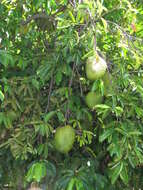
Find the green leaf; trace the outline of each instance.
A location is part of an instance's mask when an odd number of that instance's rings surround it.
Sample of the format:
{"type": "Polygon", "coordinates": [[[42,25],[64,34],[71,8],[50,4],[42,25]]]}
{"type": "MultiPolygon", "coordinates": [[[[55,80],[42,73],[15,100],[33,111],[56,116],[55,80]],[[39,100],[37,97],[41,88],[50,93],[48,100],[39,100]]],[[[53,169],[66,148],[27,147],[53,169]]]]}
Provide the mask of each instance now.
{"type": "Polygon", "coordinates": [[[99,86],[98,81],[94,81],[94,83],[93,83],[91,91],[93,91],[93,92],[97,90],[99,86]]]}
{"type": "Polygon", "coordinates": [[[44,121],[47,122],[56,114],[56,111],[52,111],[50,112],[44,116],[44,121]]]}
{"type": "Polygon", "coordinates": [[[123,167],[123,163],[118,163],[112,168],[111,179],[112,184],[114,184],[119,176],[121,172],[123,167]]]}
{"type": "Polygon", "coordinates": [[[53,179],[56,175],[56,169],[55,165],[48,161],[46,162],[47,172],[47,176],[49,177],[53,177],[53,179]]]}
{"type": "Polygon", "coordinates": [[[8,129],[12,127],[12,125],[11,121],[9,117],[4,117],[3,121],[6,128],[8,129]]]}
{"type": "Polygon", "coordinates": [[[111,135],[113,134],[114,130],[113,128],[108,128],[110,129],[105,129],[105,130],[102,135],[99,136],[99,141],[102,142],[106,139],[111,135]]]}
{"type": "Polygon", "coordinates": [[[110,109],[110,106],[103,104],[99,104],[95,106],[95,108],[108,109],[110,109]]]}
{"type": "Polygon", "coordinates": [[[100,1],[101,0],[97,0],[97,7],[99,15],[100,16],[103,10],[103,6],[100,1]]]}
{"type": "Polygon", "coordinates": [[[84,59],[85,59],[93,55],[95,51],[96,50],[92,50],[90,51],[81,58],[84,59]]]}
{"type": "Polygon", "coordinates": [[[78,8],[81,9],[85,9],[89,8],[88,4],[84,3],[80,4],[79,4],[78,8]]]}
{"type": "Polygon", "coordinates": [[[106,33],[107,31],[107,29],[108,25],[105,19],[103,18],[101,18],[105,31],[106,33]]]}
{"type": "Polygon", "coordinates": [[[69,183],[67,189],[68,190],[73,190],[75,182],[75,178],[72,178],[69,183]]]}
{"type": "Polygon", "coordinates": [[[0,51],[0,60],[2,64],[6,67],[9,65],[14,66],[15,63],[13,58],[12,55],[11,56],[8,52],[4,51],[0,51]]]}
{"type": "Polygon", "coordinates": [[[120,177],[125,184],[128,184],[129,178],[127,168],[124,164],[121,172],[120,175],[120,177]]]}
{"type": "Polygon", "coordinates": [[[0,124],[3,122],[4,118],[5,117],[3,112],[0,112],[0,124]]]}
{"type": "Polygon", "coordinates": [[[118,118],[119,115],[120,117],[123,112],[123,108],[122,108],[118,106],[116,106],[114,112],[115,110],[115,113],[118,118]]]}
{"type": "Polygon", "coordinates": [[[59,70],[56,74],[56,79],[55,77],[56,81],[56,84],[59,85],[62,80],[62,72],[59,70]]]}
{"type": "Polygon", "coordinates": [[[33,173],[33,167],[31,167],[28,171],[27,174],[26,179],[29,183],[32,179],[33,173]]]}
{"type": "Polygon", "coordinates": [[[40,182],[42,178],[46,176],[46,166],[44,162],[37,162],[39,163],[34,163],[28,171],[28,172],[26,177],[27,181],[31,182],[30,181],[34,180],[38,182],[40,182]]]}
{"type": "Polygon", "coordinates": [[[57,112],[57,114],[59,121],[64,122],[65,120],[65,118],[62,112],[57,112]]]}
{"type": "Polygon", "coordinates": [[[45,134],[48,138],[50,130],[49,127],[49,125],[47,124],[40,124],[38,128],[36,129],[37,133],[39,130],[40,135],[45,136],[45,134]]]}
{"type": "Polygon", "coordinates": [[[95,177],[96,183],[96,185],[98,189],[105,189],[105,185],[107,184],[107,180],[106,177],[100,174],[96,173],[94,179],[95,177]]]}
{"type": "Polygon", "coordinates": [[[76,21],[72,12],[70,11],[69,10],[69,15],[72,21],[75,23],[76,21]]]}
{"type": "Polygon", "coordinates": [[[39,182],[40,182],[40,181],[46,174],[46,168],[45,163],[38,163],[35,165],[33,179],[34,177],[36,181],[39,182]]]}
{"type": "Polygon", "coordinates": [[[2,91],[0,89],[0,100],[3,101],[4,99],[4,95],[2,91]]]}
{"type": "Polygon", "coordinates": [[[38,90],[39,90],[39,83],[36,79],[32,79],[32,83],[34,87],[38,90]]]}
{"type": "Polygon", "coordinates": [[[84,189],[82,181],[78,179],[77,178],[75,182],[76,190],[83,190],[84,189]]]}

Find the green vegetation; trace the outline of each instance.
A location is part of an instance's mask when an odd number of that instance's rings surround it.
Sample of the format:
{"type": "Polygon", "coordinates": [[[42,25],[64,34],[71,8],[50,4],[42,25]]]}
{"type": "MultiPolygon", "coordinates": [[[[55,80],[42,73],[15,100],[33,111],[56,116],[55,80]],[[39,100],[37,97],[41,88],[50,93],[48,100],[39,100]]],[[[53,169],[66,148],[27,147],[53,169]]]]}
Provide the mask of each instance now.
{"type": "Polygon", "coordinates": [[[143,82],[143,4],[141,0],[40,0],[33,1],[28,0],[0,0],[0,7],[0,189],[24,190],[29,188],[33,189],[54,190],[135,190],[143,189],[143,82]]]}
{"type": "Polygon", "coordinates": [[[98,93],[94,92],[89,92],[86,96],[86,103],[89,108],[93,109],[97,104],[101,104],[103,99],[102,94],[97,92],[98,93]]]}

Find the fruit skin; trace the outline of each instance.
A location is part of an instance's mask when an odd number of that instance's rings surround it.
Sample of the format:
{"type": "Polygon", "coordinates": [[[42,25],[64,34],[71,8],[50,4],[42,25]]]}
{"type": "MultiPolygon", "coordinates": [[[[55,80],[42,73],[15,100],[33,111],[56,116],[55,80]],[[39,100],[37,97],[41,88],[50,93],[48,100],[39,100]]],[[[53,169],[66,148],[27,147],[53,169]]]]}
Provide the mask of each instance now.
{"type": "Polygon", "coordinates": [[[105,73],[107,68],[107,65],[104,59],[99,56],[94,56],[96,55],[89,57],[86,64],[86,75],[88,79],[93,81],[94,80],[101,78],[105,73]]]}
{"type": "Polygon", "coordinates": [[[96,106],[97,104],[101,104],[103,99],[102,95],[100,93],[94,92],[89,92],[86,96],[85,101],[86,99],[86,103],[89,108],[93,109],[95,105],[96,106]]]}
{"type": "Polygon", "coordinates": [[[63,127],[58,127],[56,130],[54,141],[55,148],[60,152],[62,153],[66,153],[70,151],[74,143],[75,139],[75,130],[69,125],[67,125],[63,127]]]}

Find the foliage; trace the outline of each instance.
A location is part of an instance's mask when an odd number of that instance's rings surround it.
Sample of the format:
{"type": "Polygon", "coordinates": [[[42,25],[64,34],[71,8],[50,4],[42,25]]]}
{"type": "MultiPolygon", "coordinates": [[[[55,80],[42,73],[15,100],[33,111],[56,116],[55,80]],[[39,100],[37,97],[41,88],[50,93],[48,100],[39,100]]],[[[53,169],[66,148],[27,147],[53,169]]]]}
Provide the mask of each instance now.
{"type": "Polygon", "coordinates": [[[2,0],[0,3],[0,79],[0,184],[2,189],[7,186],[12,189],[26,189],[32,181],[37,181],[43,189],[58,190],[99,190],[105,189],[107,190],[122,189],[126,190],[143,188],[143,173],[142,169],[143,159],[143,110],[142,106],[143,102],[143,77],[142,73],[143,29],[143,6],[141,0],[85,0],[81,1],[63,0],[39,0],[35,1],[25,0],[2,0]],[[67,154],[62,154],[56,151],[53,142],[55,131],[59,126],[71,125],[76,131],[76,141],[71,151],[67,154]],[[86,76],[85,67],[87,59],[94,54],[95,50],[107,63],[108,67],[109,81],[103,78],[92,81],[88,80],[86,76]],[[103,103],[95,106],[92,110],[87,107],[85,100],[86,94],[91,91],[104,95],[103,103]]]}

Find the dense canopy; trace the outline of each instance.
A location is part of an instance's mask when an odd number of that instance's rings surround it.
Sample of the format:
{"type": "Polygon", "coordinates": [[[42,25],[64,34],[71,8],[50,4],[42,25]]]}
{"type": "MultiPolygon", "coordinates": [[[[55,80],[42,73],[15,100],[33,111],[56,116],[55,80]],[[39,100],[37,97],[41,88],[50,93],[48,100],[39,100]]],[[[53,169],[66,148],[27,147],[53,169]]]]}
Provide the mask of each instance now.
{"type": "Polygon", "coordinates": [[[0,185],[1,189],[28,189],[31,184],[46,190],[120,190],[143,189],[143,184],[143,95],[143,6],[142,0],[43,0],[1,0],[0,3],[0,185]],[[54,138],[57,128],[66,126],[69,125],[75,130],[75,141],[68,153],[64,154],[58,151],[54,145],[54,138]],[[106,73],[101,77],[90,80],[86,74],[86,64],[88,59],[96,54],[107,63],[106,73]],[[90,104],[96,103],[92,108],[87,106],[86,97],[88,93],[95,94],[95,100],[89,100],[90,104]],[[96,101],[98,95],[102,101],[96,101]]]}

